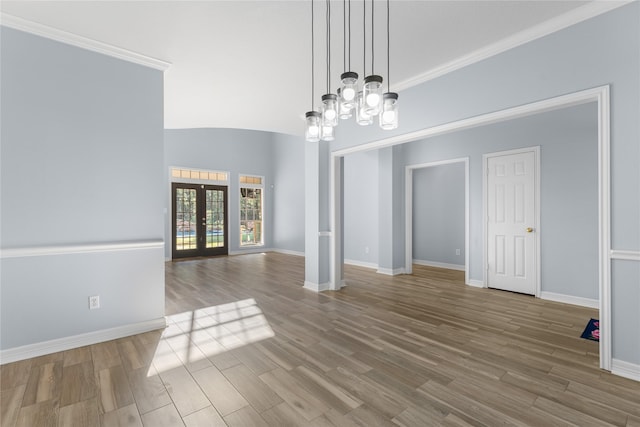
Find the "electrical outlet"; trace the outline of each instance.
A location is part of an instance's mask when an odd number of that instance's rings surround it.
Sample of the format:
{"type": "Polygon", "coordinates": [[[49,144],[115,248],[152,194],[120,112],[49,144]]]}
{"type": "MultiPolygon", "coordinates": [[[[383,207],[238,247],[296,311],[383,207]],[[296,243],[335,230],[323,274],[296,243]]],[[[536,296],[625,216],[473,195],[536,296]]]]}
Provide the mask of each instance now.
{"type": "Polygon", "coordinates": [[[367,245],[365,248],[365,254],[368,254],[369,252],[369,248],[367,245]]]}
{"type": "Polygon", "coordinates": [[[96,295],[97,296],[90,296],[89,299],[89,309],[91,310],[100,308],[100,297],[96,295]]]}
{"type": "Polygon", "coordinates": [[[460,249],[456,249],[455,252],[455,253],[458,257],[461,253],[461,250],[460,249]]]}

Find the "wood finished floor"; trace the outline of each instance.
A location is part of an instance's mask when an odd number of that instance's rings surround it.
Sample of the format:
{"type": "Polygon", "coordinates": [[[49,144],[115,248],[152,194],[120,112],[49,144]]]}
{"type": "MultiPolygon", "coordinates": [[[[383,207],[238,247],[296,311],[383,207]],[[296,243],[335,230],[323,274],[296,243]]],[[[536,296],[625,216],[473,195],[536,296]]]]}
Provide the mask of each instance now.
{"type": "Polygon", "coordinates": [[[460,272],[417,266],[413,276],[385,277],[365,268],[345,267],[348,287],[338,292],[315,293],[302,289],[304,258],[270,253],[166,263],[166,288],[167,330],[152,332],[1,366],[1,426],[40,426],[342,426],[517,425],[640,426],[640,383],[598,370],[598,344],[578,338],[582,330],[596,311],[499,291],[466,287],[460,272]]]}

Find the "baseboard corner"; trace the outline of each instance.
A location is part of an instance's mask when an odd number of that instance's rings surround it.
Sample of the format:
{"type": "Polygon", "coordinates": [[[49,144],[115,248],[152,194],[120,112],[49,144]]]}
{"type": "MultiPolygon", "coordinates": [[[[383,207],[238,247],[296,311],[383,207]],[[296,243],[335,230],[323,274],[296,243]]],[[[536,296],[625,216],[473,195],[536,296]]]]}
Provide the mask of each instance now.
{"type": "Polygon", "coordinates": [[[403,267],[394,269],[384,268],[378,268],[377,273],[390,276],[394,276],[398,275],[405,274],[405,269],[406,268],[403,267]]]}
{"type": "Polygon", "coordinates": [[[303,287],[305,289],[307,289],[317,293],[319,293],[330,289],[330,284],[329,282],[321,283],[315,283],[308,281],[305,280],[303,287]]]}
{"type": "Polygon", "coordinates": [[[470,279],[467,281],[467,285],[472,287],[481,288],[485,288],[485,285],[483,281],[482,280],[470,279]]]}

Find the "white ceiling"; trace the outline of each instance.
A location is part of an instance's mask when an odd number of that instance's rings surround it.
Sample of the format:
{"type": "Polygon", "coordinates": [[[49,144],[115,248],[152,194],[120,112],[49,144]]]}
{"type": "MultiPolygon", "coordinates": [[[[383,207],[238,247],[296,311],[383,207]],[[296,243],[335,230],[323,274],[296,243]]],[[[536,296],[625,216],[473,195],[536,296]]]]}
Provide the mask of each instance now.
{"type": "MultiPolygon", "coordinates": [[[[165,128],[191,128],[208,127],[241,128],[299,134],[303,133],[303,114],[311,108],[310,1],[262,1],[1,1],[2,12],[172,63],[165,73],[165,128]]],[[[425,75],[453,61],[564,14],[577,12],[593,5],[586,1],[481,1],[411,1],[391,0],[391,89],[405,88],[425,75]]],[[[325,1],[316,0],[316,65],[315,106],[326,91],[325,36],[325,1]]],[[[343,1],[332,1],[332,87],[334,91],[343,68],[342,27],[343,1]]],[[[375,0],[375,71],[386,79],[386,2],[375,0]]],[[[352,70],[363,74],[362,42],[362,1],[352,0],[352,70]]],[[[367,74],[371,72],[368,54],[367,74]]],[[[368,13],[372,2],[366,1],[368,13]]]]}

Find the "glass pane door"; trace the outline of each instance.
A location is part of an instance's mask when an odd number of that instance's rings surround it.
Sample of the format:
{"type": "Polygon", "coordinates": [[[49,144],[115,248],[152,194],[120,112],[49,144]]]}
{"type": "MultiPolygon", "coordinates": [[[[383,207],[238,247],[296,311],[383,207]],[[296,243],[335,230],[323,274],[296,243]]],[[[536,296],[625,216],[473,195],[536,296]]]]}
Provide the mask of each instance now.
{"type": "Polygon", "coordinates": [[[195,257],[228,254],[227,237],[228,232],[227,209],[227,187],[209,185],[172,183],[172,210],[173,216],[172,235],[172,258],[195,257]]]}
{"type": "Polygon", "coordinates": [[[226,235],[225,230],[226,221],[225,220],[225,196],[226,191],[219,189],[206,189],[206,248],[217,248],[225,246],[226,235]]]}

